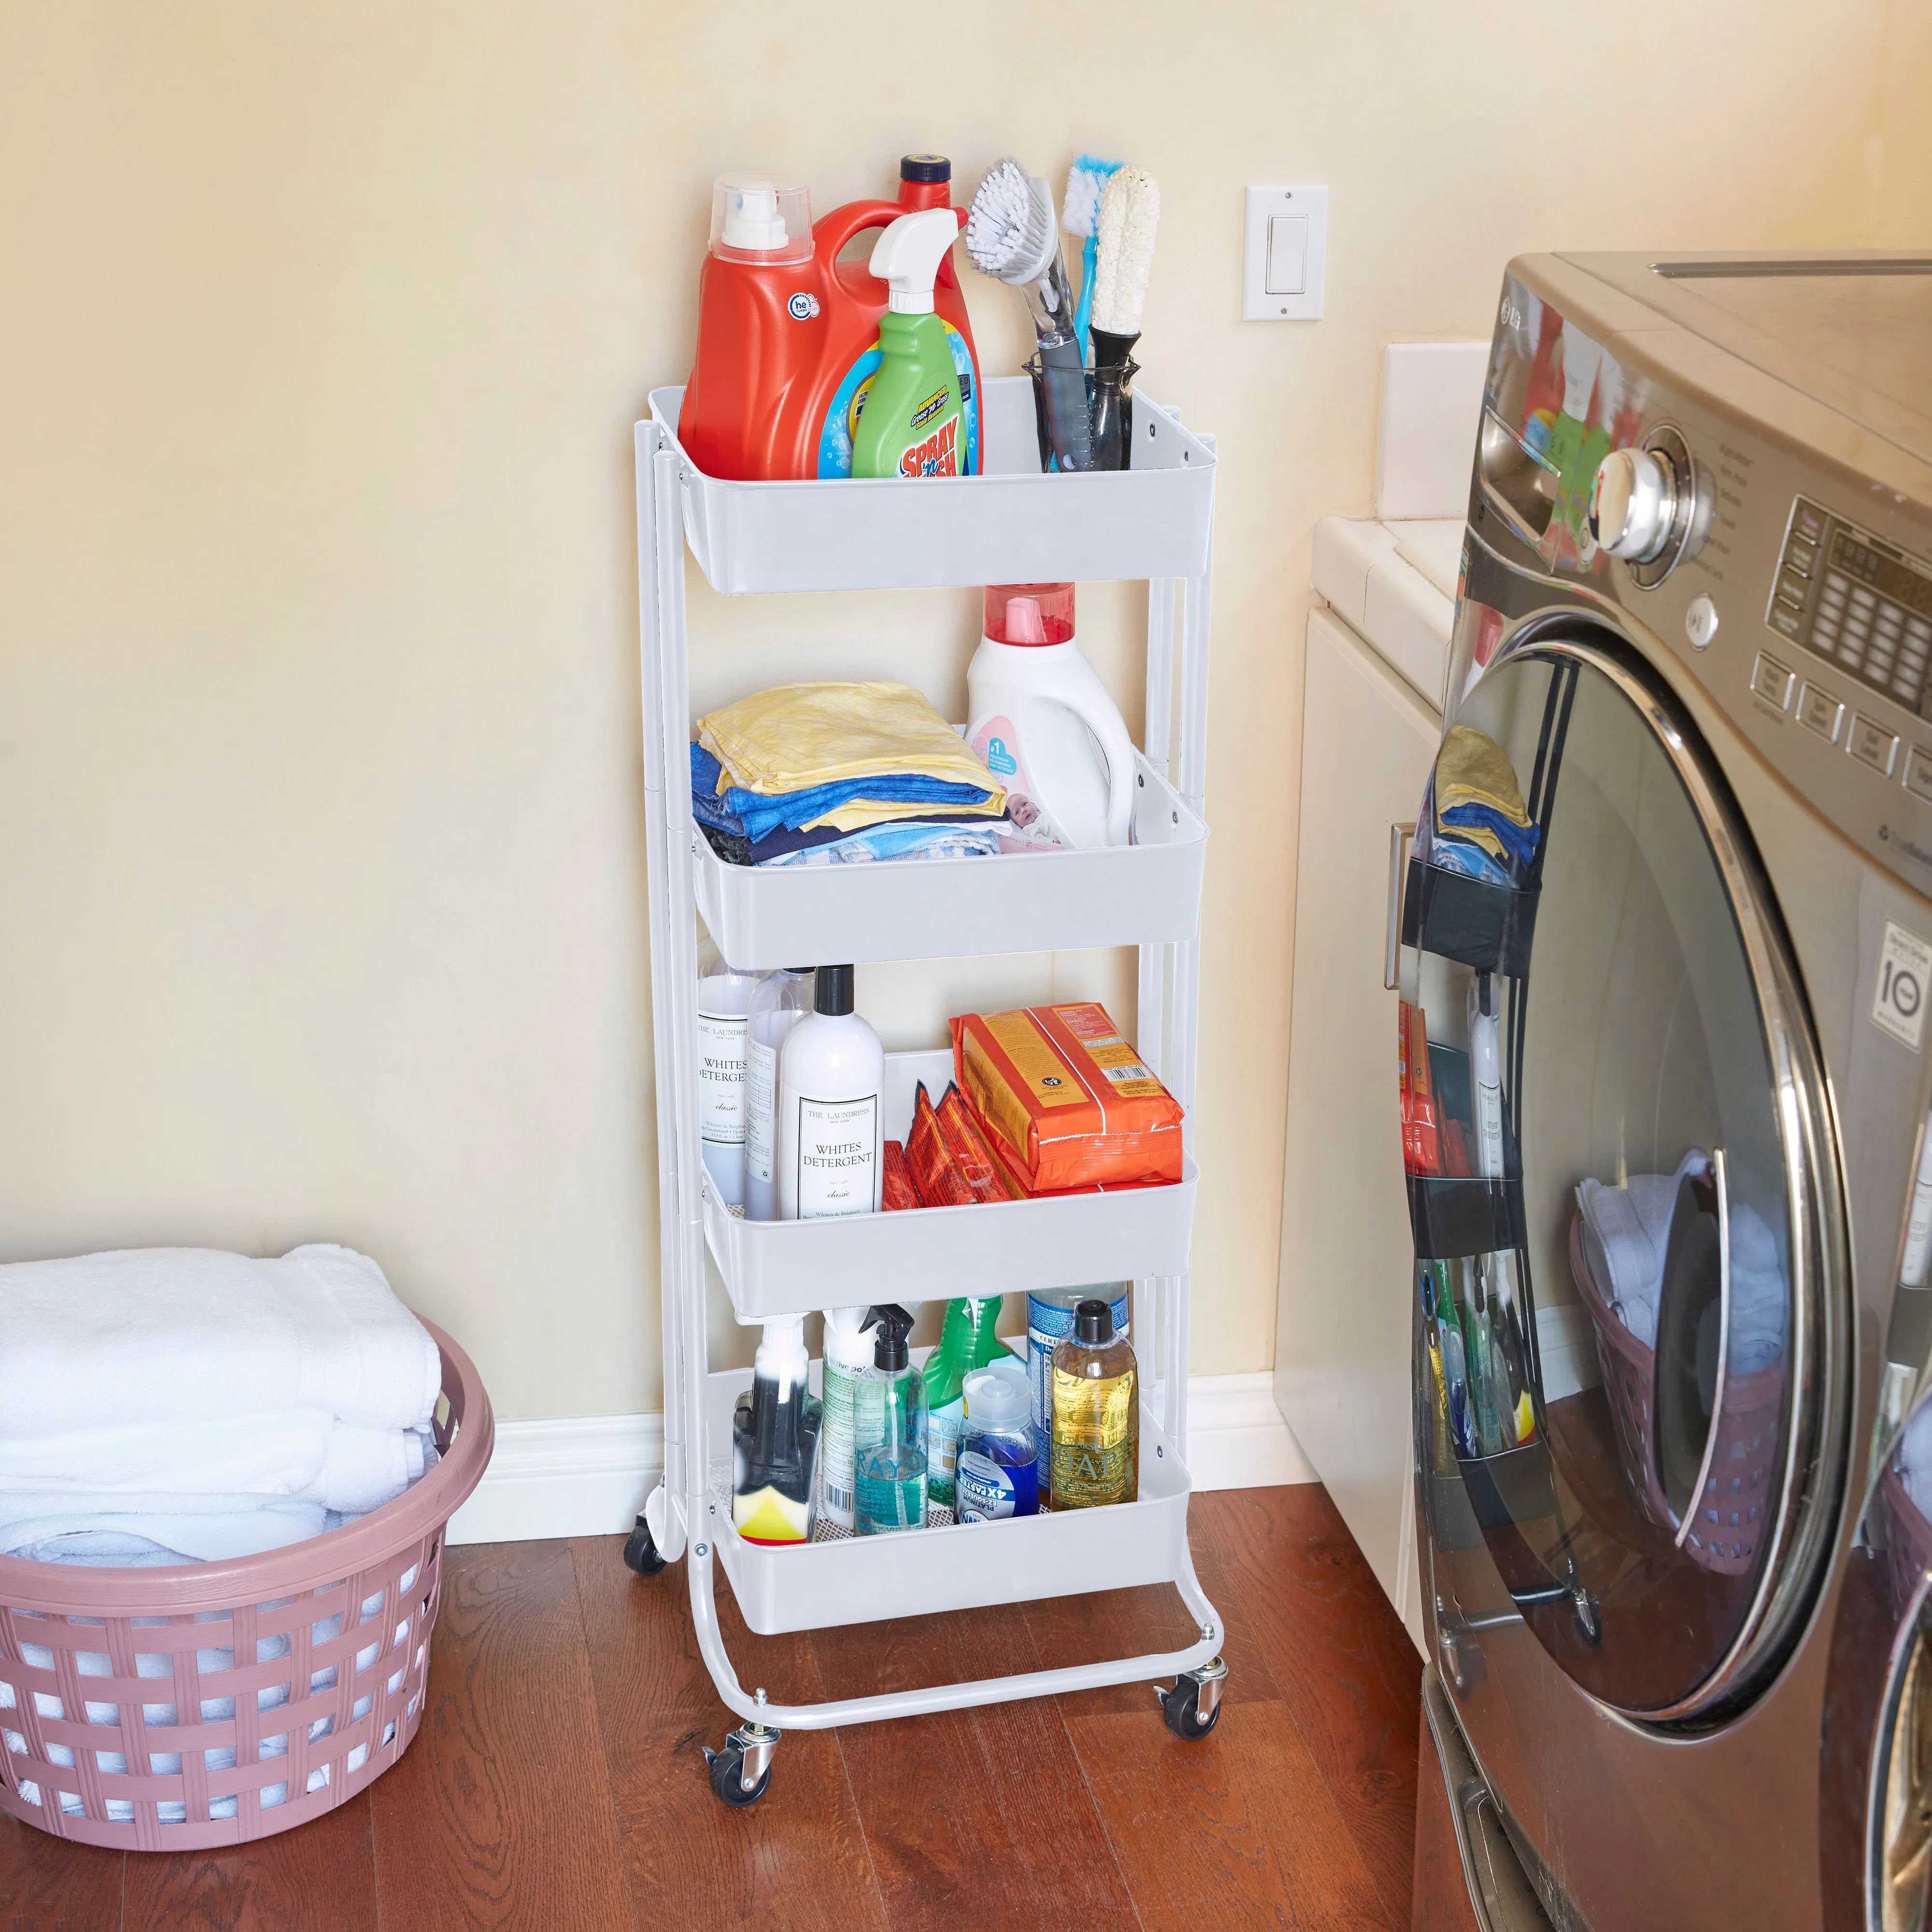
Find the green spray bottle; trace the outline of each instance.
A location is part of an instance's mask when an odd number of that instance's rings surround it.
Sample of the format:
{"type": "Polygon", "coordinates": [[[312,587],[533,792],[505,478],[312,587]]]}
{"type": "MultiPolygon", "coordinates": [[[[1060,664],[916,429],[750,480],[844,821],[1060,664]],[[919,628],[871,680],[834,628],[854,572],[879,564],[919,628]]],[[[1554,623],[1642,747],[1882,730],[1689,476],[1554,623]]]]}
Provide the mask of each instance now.
{"type": "Polygon", "coordinates": [[[880,322],[880,365],[871,380],[853,435],[851,475],[855,478],[958,476],[964,454],[964,404],[945,323],[934,310],[933,290],[937,272],[959,233],[958,212],[940,207],[899,216],[885,229],[870,256],[870,272],[890,286],[889,305],[880,322]]]}
{"type": "Polygon", "coordinates": [[[994,1333],[1001,1299],[998,1294],[983,1298],[959,1298],[948,1302],[940,1345],[927,1361],[924,1372],[928,1420],[927,1474],[928,1500],[945,1508],[955,1508],[955,1469],[958,1444],[964,1420],[965,1376],[985,1366],[1005,1349],[994,1333]]]}

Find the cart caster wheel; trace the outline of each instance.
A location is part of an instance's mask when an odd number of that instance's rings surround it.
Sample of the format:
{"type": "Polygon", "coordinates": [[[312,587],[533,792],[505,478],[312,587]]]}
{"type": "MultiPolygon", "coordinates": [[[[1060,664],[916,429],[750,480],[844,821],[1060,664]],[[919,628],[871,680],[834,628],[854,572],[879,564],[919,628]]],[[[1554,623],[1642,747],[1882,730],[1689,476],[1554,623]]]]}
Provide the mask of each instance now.
{"type": "Polygon", "coordinates": [[[626,1565],[640,1576],[652,1576],[666,1567],[665,1560],[660,1553],[646,1517],[640,1512],[623,1549],[622,1556],[626,1565]]]}
{"type": "Polygon", "coordinates": [[[749,1723],[730,1733],[720,1751],[706,1750],[710,1783],[715,1796],[731,1808],[742,1808],[754,1803],[764,1795],[770,1784],[772,1760],[780,1735],[774,1728],[749,1723]],[[748,1762],[752,1781],[746,1784],[748,1762]]]}
{"type": "Polygon", "coordinates": [[[1188,1742],[1199,1742],[1216,1727],[1221,1714],[1220,1694],[1227,1675],[1227,1666],[1218,1658],[1196,1671],[1178,1676],[1172,1691],[1156,1690],[1167,1727],[1176,1736],[1188,1742]]]}
{"type": "Polygon", "coordinates": [[[709,1754],[710,1784],[714,1794],[728,1807],[741,1809],[755,1802],[766,1793],[772,1778],[769,1766],[748,1792],[742,1783],[742,1754],[735,1747],[728,1746],[724,1750],[709,1754]]]}

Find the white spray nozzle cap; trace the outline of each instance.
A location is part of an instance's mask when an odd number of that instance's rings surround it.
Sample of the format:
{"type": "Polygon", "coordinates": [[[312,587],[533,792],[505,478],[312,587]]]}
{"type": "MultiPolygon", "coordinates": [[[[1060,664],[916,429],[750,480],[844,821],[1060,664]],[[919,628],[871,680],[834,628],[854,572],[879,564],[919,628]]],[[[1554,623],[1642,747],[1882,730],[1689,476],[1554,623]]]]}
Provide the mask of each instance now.
{"type": "Polygon", "coordinates": [[[1020,596],[1008,599],[1006,608],[1006,629],[1007,642],[1016,644],[1044,644],[1048,641],[1038,598],[1020,596]]]}
{"type": "Polygon", "coordinates": [[[1026,1368],[1016,1357],[1008,1354],[996,1358],[985,1366],[968,1374],[963,1382],[965,1415],[969,1420],[987,1428],[1016,1427],[1031,1418],[1031,1389],[1026,1368]]]}
{"type": "Polygon", "coordinates": [[[872,274],[889,283],[889,309],[894,313],[915,314],[933,312],[933,290],[938,270],[960,232],[957,214],[951,208],[928,208],[898,217],[886,226],[874,249],[868,264],[872,274]]]}
{"type": "Polygon", "coordinates": [[[763,250],[781,248],[787,238],[786,223],[778,209],[776,192],[769,183],[755,183],[735,188],[728,194],[723,238],[729,246],[763,250]]]}

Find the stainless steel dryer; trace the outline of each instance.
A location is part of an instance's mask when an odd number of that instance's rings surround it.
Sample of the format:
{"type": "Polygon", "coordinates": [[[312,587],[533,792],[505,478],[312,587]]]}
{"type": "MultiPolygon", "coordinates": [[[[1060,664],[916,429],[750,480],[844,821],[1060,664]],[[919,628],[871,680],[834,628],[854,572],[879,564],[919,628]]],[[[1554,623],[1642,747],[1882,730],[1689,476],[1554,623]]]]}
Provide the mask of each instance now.
{"type": "MultiPolygon", "coordinates": [[[[1424,1600],[1432,1624],[1416,1899],[1418,1926],[1815,1928],[1850,1884],[1865,1910],[1874,1759],[1911,1672],[1886,1660],[1931,1617],[1873,1586],[1840,1625],[1848,1572],[1880,1573],[1867,1502],[1922,1364],[1925,1336],[1890,1333],[1928,1094],[1926,1005],[1932,996],[1932,258],[1543,256],[1514,262],[1504,283],[1473,481],[1445,737],[1412,836],[1392,854],[1390,938],[1402,941],[1403,1137],[1415,1250],[1414,1444],[1424,1600]]],[[[1918,1685],[1911,1748],[1932,1762],[1932,1684],[1918,1685]]]]}

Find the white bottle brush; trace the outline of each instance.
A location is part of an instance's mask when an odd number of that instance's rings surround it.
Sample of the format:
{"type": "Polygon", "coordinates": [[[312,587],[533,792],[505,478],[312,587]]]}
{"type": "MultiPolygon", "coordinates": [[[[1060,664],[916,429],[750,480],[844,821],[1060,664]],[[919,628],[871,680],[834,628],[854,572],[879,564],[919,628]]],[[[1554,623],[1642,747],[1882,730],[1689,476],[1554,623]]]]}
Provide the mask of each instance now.
{"type": "Polygon", "coordinates": [[[1144,169],[1124,165],[1108,177],[1101,202],[1091,331],[1095,370],[1122,368],[1138,337],[1160,212],[1160,192],[1155,178],[1144,169]]]}

